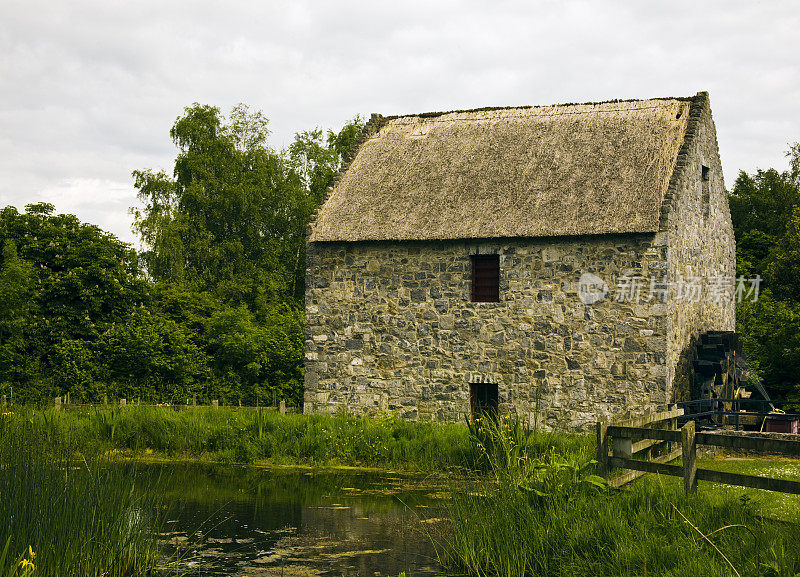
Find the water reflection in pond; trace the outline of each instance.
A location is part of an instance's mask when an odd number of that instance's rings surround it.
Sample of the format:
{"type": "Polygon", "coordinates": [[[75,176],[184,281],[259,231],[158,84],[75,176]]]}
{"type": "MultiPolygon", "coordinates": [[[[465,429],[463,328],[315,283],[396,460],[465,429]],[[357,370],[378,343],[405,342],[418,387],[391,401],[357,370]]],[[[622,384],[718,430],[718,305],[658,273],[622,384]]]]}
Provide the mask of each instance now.
{"type": "Polygon", "coordinates": [[[302,472],[232,466],[168,465],[140,466],[139,477],[147,486],[160,485],[170,512],[163,536],[167,550],[171,553],[183,547],[187,551],[180,563],[181,570],[196,575],[354,575],[364,576],[385,575],[435,575],[438,568],[428,532],[438,525],[442,512],[441,501],[432,485],[421,478],[357,472],[302,472]]]}

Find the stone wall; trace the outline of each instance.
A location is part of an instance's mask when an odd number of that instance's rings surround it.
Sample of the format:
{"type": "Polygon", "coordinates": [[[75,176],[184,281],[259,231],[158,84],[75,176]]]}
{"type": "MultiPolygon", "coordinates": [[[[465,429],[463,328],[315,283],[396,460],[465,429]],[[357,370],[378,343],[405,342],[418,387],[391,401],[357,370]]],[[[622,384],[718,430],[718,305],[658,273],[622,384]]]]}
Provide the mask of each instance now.
{"type": "Polygon", "coordinates": [[[686,137],[662,209],[660,231],[655,234],[485,241],[334,243],[309,243],[307,254],[305,411],[310,412],[396,412],[410,419],[458,420],[470,412],[469,380],[498,383],[500,412],[513,412],[547,429],[582,429],[593,421],[626,412],[636,413],[690,396],[690,355],[697,335],[709,330],[734,330],[735,245],[713,121],[707,97],[693,101],[686,137]],[[470,254],[500,254],[501,292],[500,303],[470,302],[470,254]],[[609,296],[590,305],[578,298],[578,281],[583,273],[593,273],[609,284],[609,296]],[[622,298],[622,284],[632,277],[639,279],[639,293],[622,298]],[[699,300],[684,292],[690,283],[701,284],[699,300]]]}
{"type": "Polygon", "coordinates": [[[663,405],[671,400],[667,362],[667,305],[658,299],[648,299],[647,286],[638,299],[616,302],[615,288],[622,275],[658,276],[666,273],[666,246],[653,246],[653,234],[568,239],[374,243],[309,243],[307,261],[305,411],[369,413],[393,410],[410,419],[460,420],[469,412],[469,380],[476,379],[498,383],[500,412],[513,412],[545,428],[580,429],[599,418],[663,405]],[[500,254],[501,292],[500,303],[475,303],[470,300],[470,254],[500,254]],[[592,305],[583,304],[577,293],[578,279],[588,271],[608,282],[610,295],[592,305]]]}
{"type": "Polygon", "coordinates": [[[663,243],[665,235],[668,248],[668,280],[672,289],[667,320],[668,334],[667,352],[670,382],[674,383],[674,398],[687,400],[691,395],[691,358],[698,335],[709,330],[735,330],[735,307],[733,297],[735,274],[735,242],[714,125],[707,97],[704,102],[696,103],[692,108],[685,142],[678,159],[678,167],[670,187],[669,197],[662,212],[662,232],[656,238],[656,242],[663,243]],[[707,180],[703,180],[703,166],[708,167],[707,180]],[[697,285],[701,286],[701,294],[695,294],[697,285]],[[691,283],[695,284],[695,293],[691,292],[691,283]],[[685,290],[679,295],[681,287],[685,290]]]}

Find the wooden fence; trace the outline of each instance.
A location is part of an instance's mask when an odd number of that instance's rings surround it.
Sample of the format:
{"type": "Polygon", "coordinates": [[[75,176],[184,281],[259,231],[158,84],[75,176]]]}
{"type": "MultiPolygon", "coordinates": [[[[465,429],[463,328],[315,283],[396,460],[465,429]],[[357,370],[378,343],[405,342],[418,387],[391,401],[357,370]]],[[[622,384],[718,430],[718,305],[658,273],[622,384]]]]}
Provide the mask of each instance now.
{"type": "MultiPolygon", "coordinates": [[[[187,400],[186,404],[162,404],[142,403],[138,399],[129,403],[126,398],[121,398],[113,402],[109,402],[107,398],[102,404],[78,403],[71,402],[68,396],[54,398],[54,405],[57,410],[68,409],[91,408],[108,408],[114,406],[126,407],[127,406],[145,406],[171,408],[176,410],[185,409],[190,409],[204,406],[218,408],[222,406],[218,400],[211,400],[208,405],[199,404],[195,398],[187,400]]],[[[297,406],[287,405],[285,400],[282,399],[273,405],[253,406],[244,406],[240,404],[236,404],[224,405],[228,409],[253,410],[265,409],[263,410],[275,410],[281,413],[297,413],[302,412],[302,408],[297,406]]]]}
{"type": "Polygon", "coordinates": [[[618,487],[645,473],[656,473],[683,477],[685,490],[690,493],[696,490],[698,480],[796,494],[800,494],[800,481],[795,481],[697,468],[696,459],[697,445],[704,445],[800,457],[800,435],[780,433],[762,433],[735,431],[713,432],[696,432],[695,421],[689,421],[678,430],[676,420],[684,414],[682,408],[670,411],[653,414],[615,424],[597,422],[597,474],[607,479],[612,486],[618,487]],[[610,473],[613,468],[627,470],[622,474],[610,479],[610,473]],[[670,464],[679,457],[682,457],[682,465],[670,464]],[[609,437],[612,452],[609,456],[609,437]],[[644,458],[633,458],[637,453],[644,458]]]}
{"type": "Polygon", "coordinates": [[[800,414],[774,410],[776,405],[784,404],[788,401],[773,401],[762,399],[741,398],[737,399],[715,398],[717,399],[701,399],[676,403],[678,407],[683,408],[685,412],[683,416],[679,418],[679,423],[691,420],[706,420],[721,425],[733,426],[737,429],[748,426],[757,428],[783,432],[796,432],[796,424],[791,426],[792,421],[800,421],[800,414]]]}

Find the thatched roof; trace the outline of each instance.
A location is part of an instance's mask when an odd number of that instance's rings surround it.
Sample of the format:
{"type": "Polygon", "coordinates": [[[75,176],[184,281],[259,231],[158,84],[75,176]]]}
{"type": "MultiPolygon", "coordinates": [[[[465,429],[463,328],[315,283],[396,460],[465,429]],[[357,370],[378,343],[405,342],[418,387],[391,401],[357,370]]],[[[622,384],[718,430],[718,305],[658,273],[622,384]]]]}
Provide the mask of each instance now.
{"type": "Polygon", "coordinates": [[[486,109],[392,117],[373,116],[365,139],[333,187],[312,226],[310,241],[408,240],[529,237],[658,231],[660,210],[686,130],[690,106],[708,96],[702,92],[695,97],[515,108],[486,109]]]}

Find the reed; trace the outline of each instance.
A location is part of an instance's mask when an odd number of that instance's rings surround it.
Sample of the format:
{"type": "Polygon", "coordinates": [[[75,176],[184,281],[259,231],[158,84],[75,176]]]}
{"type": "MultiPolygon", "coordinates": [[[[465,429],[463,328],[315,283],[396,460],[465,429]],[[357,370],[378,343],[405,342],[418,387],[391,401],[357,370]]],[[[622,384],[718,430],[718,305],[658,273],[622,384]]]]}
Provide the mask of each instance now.
{"type": "Polygon", "coordinates": [[[52,430],[43,431],[39,422],[27,418],[23,419],[8,411],[0,415],[0,548],[0,576],[24,575],[49,576],[121,576],[145,574],[156,566],[160,553],[156,539],[160,522],[160,513],[154,498],[140,496],[134,492],[133,468],[108,467],[101,458],[76,456],[74,445],[52,438],[52,430]]]}
{"type": "Polygon", "coordinates": [[[455,489],[448,505],[450,525],[435,537],[441,562],[452,572],[480,576],[599,576],[684,575],[731,576],[733,566],[739,575],[764,575],[794,577],[800,570],[800,546],[794,536],[797,526],[763,519],[746,499],[731,499],[713,491],[685,497],[679,484],[646,477],[623,491],[612,490],[593,474],[592,453],[580,444],[562,443],[558,450],[548,435],[529,430],[512,421],[492,423],[472,430],[473,441],[482,453],[482,474],[469,487],[455,489]],[[714,546],[700,536],[699,531],[708,536],[714,546]]]}
{"type": "Polygon", "coordinates": [[[347,415],[320,415],[282,414],[274,410],[200,407],[179,409],[168,407],[134,405],[114,408],[80,408],[67,410],[15,408],[16,422],[29,421],[44,439],[70,444],[83,454],[111,454],[119,452],[136,455],[151,453],[172,458],[208,459],[222,462],[362,466],[432,471],[471,463],[474,449],[470,442],[467,426],[460,423],[452,424],[412,422],[387,414],[370,418],[347,415]]]}

